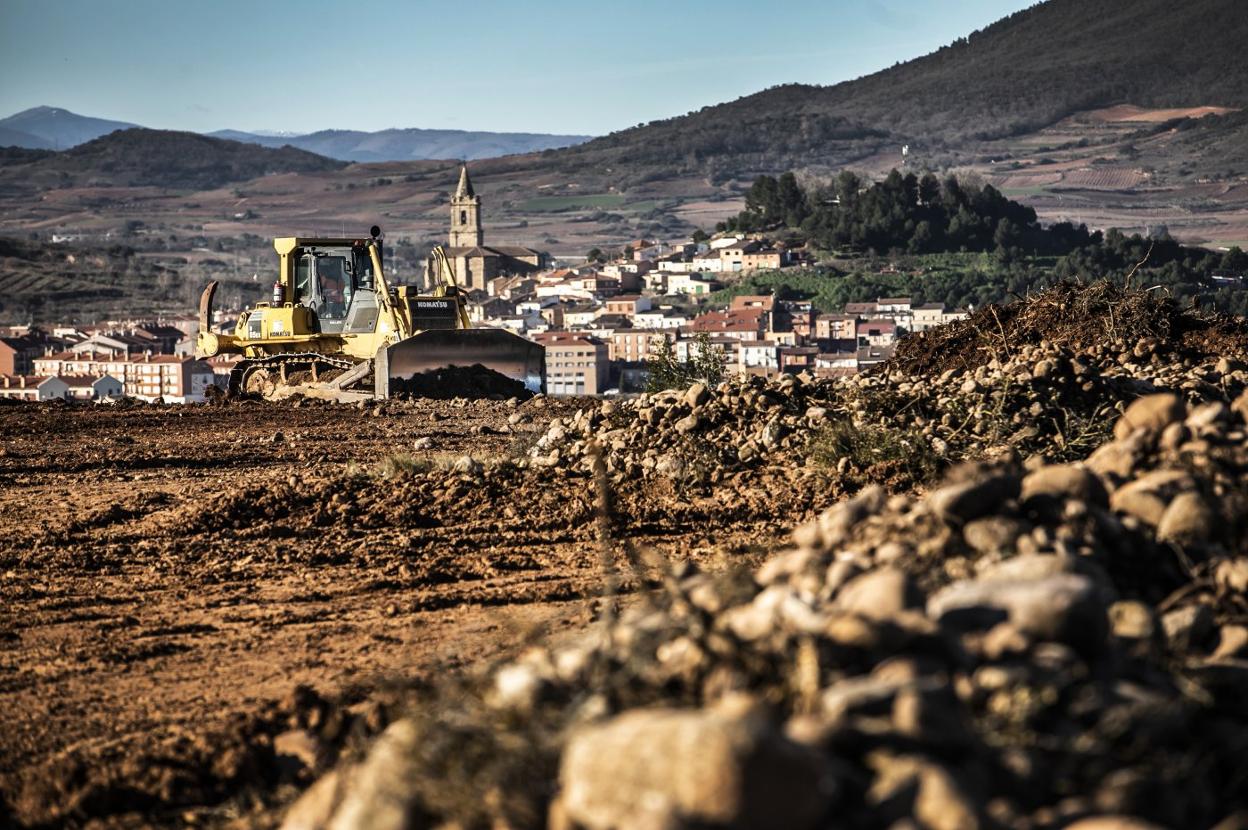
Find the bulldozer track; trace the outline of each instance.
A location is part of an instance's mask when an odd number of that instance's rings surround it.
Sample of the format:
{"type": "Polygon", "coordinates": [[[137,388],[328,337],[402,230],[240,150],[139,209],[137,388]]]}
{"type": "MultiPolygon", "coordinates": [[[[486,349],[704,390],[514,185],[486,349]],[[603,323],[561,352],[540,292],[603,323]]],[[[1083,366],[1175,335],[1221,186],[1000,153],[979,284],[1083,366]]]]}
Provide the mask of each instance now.
{"type": "Polygon", "coordinates": [[[311,366],[319,365],[327,369],[336,369],[349,370],[360,362],[350,358],[328,355],[312,352],[286,353],[271,355],[259,358],[247,358],[239,362],[232,370],[230,375],[228,391],[231,396],[242,395],[246,388],[246,378],[257,369],[281,370],[304,364],[311,366]]]}

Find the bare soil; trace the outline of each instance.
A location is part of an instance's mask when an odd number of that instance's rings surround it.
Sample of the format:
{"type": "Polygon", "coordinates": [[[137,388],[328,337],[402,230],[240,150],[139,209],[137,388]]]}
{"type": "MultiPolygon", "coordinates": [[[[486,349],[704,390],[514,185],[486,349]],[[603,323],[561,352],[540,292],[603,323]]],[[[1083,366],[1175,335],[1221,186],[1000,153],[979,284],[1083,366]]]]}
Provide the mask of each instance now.
{"type": "MultiPolygon", "coordinates": [[[[581,403],[538,398],[531,401],[415,401],[365,409],[312,402],[242,403],[193,407],[0,405],[0,709],[0,824],[139,826],[252,815],[250,821],[271,824],[284,797],[274,786],[307,782],[283,774],[271,745],[276,734],[310,721],[336,745],[385,725],[379,710],[397,677],[409,685],[480,667],[514,653],[537,633],[579,628],[591,619],[604,577],[595,546],[595,497],[591,480],[556,471],[515,470],[474,481],[447,468],[466,453],[489,466],[520,455],[551,417],[572,412],[581,403]],[[527,425],[509,426],[507,418],[518,410],[533,418],[527,425]]],[[[741,553],[743,564],[780,543],[782,524],[772,509],[746,510],[669,490],[630,494],[628,535],[637,543],[695,559],[715,541],[741,553]]]]}

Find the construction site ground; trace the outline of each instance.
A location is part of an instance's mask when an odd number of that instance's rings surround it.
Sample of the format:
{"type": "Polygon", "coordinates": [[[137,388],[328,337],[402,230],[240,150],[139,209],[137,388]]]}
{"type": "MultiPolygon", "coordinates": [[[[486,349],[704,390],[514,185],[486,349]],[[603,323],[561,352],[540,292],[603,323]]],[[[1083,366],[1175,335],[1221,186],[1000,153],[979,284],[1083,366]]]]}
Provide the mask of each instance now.
{"type": "MultiPolygon", "coordinates": [[[[365,703],[392,683],[442,677],[513,654],[539,631],[580,630],[593,618],[605,576],[595,549],[593,480],[569,484],[532,475],[519,478],[530,491],[493,496],[448,489],[416,504],[387,503],[387,466],[450,465],[467,454],[486,463],[520,455],[551,419],[582,404],[539,398],[532,401],[418,401],[367,408],[306,402],[181,406],[0,405],[0,743],[0,824],[51,825],[88,816],[110,816],[109,825],[221,817],[222,803],[238,816],[237,796],[195,768],[228,762],[232,740],[247,742],[248,718],[281,708],[302,683],[347,704],[365,703]],[[280,494],[319,487],[320,511],[343,505],[343,514],[314,527],[297,516],[309,503],[283,504],[280,494]],[[372,489],[360,515],[361,493],[332,494],[333,489],[372,489]],[[381,506],[396,518],[366,516],[381,506]],[[526,423],[508,424],[518,411],[526,423]]],[[[659,494],[655,512],[673,520],[629,530],[632,540],[683,556],[733,543],[747,561],[784,541],[780,523],[758,518],[709,524],[687,520],[659,494]]]]}

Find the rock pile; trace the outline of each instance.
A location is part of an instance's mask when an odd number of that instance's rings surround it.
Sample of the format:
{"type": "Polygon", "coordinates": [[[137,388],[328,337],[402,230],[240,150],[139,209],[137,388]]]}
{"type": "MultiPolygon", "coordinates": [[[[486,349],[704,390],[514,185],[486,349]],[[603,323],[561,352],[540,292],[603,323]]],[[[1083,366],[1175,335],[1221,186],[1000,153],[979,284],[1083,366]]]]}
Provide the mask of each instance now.
{"type": "Polygon", "coordinates": [[[1107,438],[1111,422],[1137,397],[1169,390],[1190,403],[1235,401],[1248,385],[1248,366],[1221,355],[1182,355],[1161,349],[1156,338],[1117,346],[1097,345],[1078,350],[1048,340],[1012,345],[982,364],[953,366],[930,378],[892,367],[839,380],[817,380],[807,375],[783,375],[773,380],[741,376],[712,388],[699,384],[579,411],[573,417],[555,419],[529,452],[532,465],[587,471],[600,453],[616,484],[665,477],[684,485],[729,485],[760,470],[835,470],[838,484],[852,487],[875,481],[896,490],[923,483],[954,461],[999,456],[1021,459],[1034,455],[1053,461],[1081,459],[1107,438]]]}
{"type": "MultiPolygon", "coordinates": [[[[725,827],[1120,828],[1244,826],[1248,807],[1248,396],[1224,401],[1233,369],[1199,387],[1141,397],[1110,423],[1113,435],[1079,465],[1011,455],[960,467],[924,497],[891,495],[872,485],[794,530],[791,547],[750,575],[704,573],[685,562],[656,569],[657,588],[587,637],[560,648],[535,648],[489,675],[482,688],[437,696],[391,730],[363,764],[339,770],[333,787],[317,785],[290,814],[287,827],[548,826],[558,828],[725,827]]],[[[735,386],[649,399],[628,412],[637,436],[729,429],[740,406],[763,412],[757,423],[778,425],[781,443],[821,399],[798,378],[786,390],[752,385],[749,404],[735,386]]],[[[614,413],[598,409],[546,446],[552,454],[593,439],[612,446],[602,427],[614,413]]],[[[626,442],[609,457],[620,474],[659,472],[626,442]]]]}

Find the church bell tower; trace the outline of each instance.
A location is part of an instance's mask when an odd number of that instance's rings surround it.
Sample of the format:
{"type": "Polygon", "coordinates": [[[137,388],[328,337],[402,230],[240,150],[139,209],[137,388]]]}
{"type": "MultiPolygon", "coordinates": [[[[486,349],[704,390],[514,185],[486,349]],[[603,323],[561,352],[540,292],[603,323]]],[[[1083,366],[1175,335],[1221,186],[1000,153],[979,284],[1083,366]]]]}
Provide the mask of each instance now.
{"type": "Polygon", "coordinates": [[[479,247],[484,243],[480,217],[480,197],[474,193],[465,164],[461,170],[458,186],[451,202],[451,226],[449,243],[452,248],[464,248],[479,247]]]}

